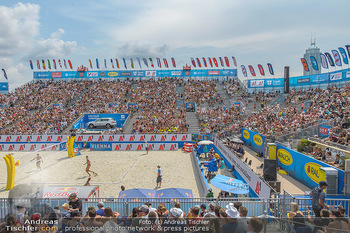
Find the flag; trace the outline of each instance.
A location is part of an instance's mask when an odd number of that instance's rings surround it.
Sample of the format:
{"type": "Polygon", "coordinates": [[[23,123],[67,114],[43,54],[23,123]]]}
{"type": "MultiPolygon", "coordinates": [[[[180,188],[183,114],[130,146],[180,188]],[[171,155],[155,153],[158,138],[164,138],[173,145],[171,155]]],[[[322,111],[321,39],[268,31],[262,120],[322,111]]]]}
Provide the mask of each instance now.
{"type": "Polygon", "coordinates": [[[42,59],[42,66],[44,70],[46,70],[45,63],[44,59],[43,61],[42,59]]]}
{"type": "Polygon", "coordinates": [[[332,50],[332,54],[333,54],[335,60],[335,64],[338,66],[342,66],[342,65],[339,53],[337,50],[332,50]]]}
{"type": "Polygon", "coordinates": [[[201,64],[199,58],[196,58],[197,63],[199,68],[201,68],[201,64]]]}
{"type": "Polygon", "coordinates": [[[138,62],[140,69],[142,69],[141,64],[141,62],[139,58],[137,57],[136,59],[138,62]]]}
{"type": "Polygon", "coordinates": [[[261,64],[258,64],[258,68],[261,75],[264,76],[265,76],[264,70],[261,64]]]}
{"type": "Polygon", "coordinates": [[[230,65],[228,57],[224,57],[225,62],[227,67],[230,67],[230,65]]]}
{"type": "Polygon", "coordinates": [[[207,63],[205,57],[202,57],[204,67],[207,67],[207,63]]]}
{"type": "Polygon", "coordinates": [[[246,76],[247,78],[247,73],[246,69],[244,65],[241,65],[242,72],[245,78],[246,76]]]}
{"type": "Polygon", "coordinates": [[[311,63],[314,70],[318,70],[318,64],[316,58],[314,56],[310,56],[311,63]]]}
{"type": "Polygon", "coordinates": [[[152,58],[149,58],[150,62],[152,68],[154,68],[154,64],[152,58]]]}
{"type": "Polygon", "coordinates": [[[345,46],[348,53],[349,59],[350,57],[350,45],[347,45],[345,46]]]}
{"type": "Polygon", "coordinates": [[[54,67],[55,71],[57,68],[55,59],[53,59],[54,67]]]}
{"type": "Polygon", "coordinates": [[[218,67],[218,63],[216,59],[217,58],[213,58],[213,61],[216,67],[218,67]]]}
{"type": "Polygon", "coordinates": [[[194,68],[195,66],[196,68],[196,64],[194,58],[191,57],[191,62],[194,68]]]}
{"type": "Polygon", "coordinates": [[[143,61],[146,67],[148,68],[148,63],[146,58],[143,58],[143,61]]]}
{"type": "Polygon", "coordinates": [[[338,48],[342,58],[343,58],[344,65],[345,64],[349,64],[347,54],[346,56],[346,52],[344,48],[340,47],[338,48]]]}
{"type": "Polygon", "coordinates": [[[309,68],[306,60],[307,59],[301,58],[301,61],[303,65],[305,71],[308,72],[309,72],[309,68]]]}
{"type": "Polygon", "coordinates": [[[269,63],[267,63],[268,68],[271,75],[274,75],[274,73],[272,65],[269,63]]]}
{"type": "Polygon", "coordinates": [[[224,65],[222,57],[219,57],[219,59],[221,67],[224,67],[224,65]]]}
{"type": "Polygon", "coordinates": [[[123,58],[123,61],[125,69],[127,69],[127,66],[125,58],[123,58]]]}
{"type": "Polygon", "coordinates": [[[160,58],[156,58],[158,67],[161,68],[161,62],[160,58]]]}
{"type": "Polygon", "coordinates": [[[89,59],[90,68],[92,69],[93,68],[92,65],[91,59],[89,59]]]}
{"type": "Polygon", "coordinates": [[[67,64],[65,58],[64,60],[64,66],[66,70],[67,68],[67,64]]]}
{"type": "Polygon", "coordinates": [[[131,67],[134,68],[133,59],[129,59],[131,60],[131,67]]]}
{"type": "Polygon", "coordinates": [[[113,59],[110,59],[113,70],[114,68],[114,64],[113,59]]]}
{"type": "Polygon", "coordinates": [[[104,60],[104,66],[106,70],[107,68],[107,63],[105,58],[104,60]]]}
{"type": "Polygon", "coordinates": [[[237,67],[237,63],[235,57],[232,56],[234,66],[237,67]]]}
{"type": "Polygon", "coordinates": [[[33,71],[33,64],[31,60],[29,60],[30,66],[33,71]]]}
{"type": "Polygon", "coordinates": [[[96,68],[99,69],[99,63],[97,58],[96,61],[96,68]]]}
{"type": "Polygon", "coordinates": [[[60,68],[62,68],[62,64],[60,58],[58,61],[60,68]]]}
{"type": "Polygon", "coordinates": [[[213,67],[212,59],[209,57],[208,58],[209,62],[211,67],[213,67]]]}
{"type": "Polygon", "coordinates": [[[171,58],[172,62],[174,68],[176,68],[176,66],[175,59],[173,58],[171,58]]]}
{"type": "Polygon", "coordinates": [[[48,69],[52,70],[51,69],[51,65],[49,59],[47,60],[48,64],[48,69]]]}
{"type": "Polygon", "coordinates": [[[37,67],[40,71],[40,63],[38,59],[37,62],[37,67]]]}
{"type": "Polygon", "coordinates": [[[118,59],[116,59],[116,65],[118,69],[120,68],[118,59]]]}
{"type": "Polygon", "coordinates": [[[74,69],[73,68],[72,64],[70,60],[68,60],[68,62],[70,69],[74,69]]]}
{"type": "Polygon", "coordinates": [[[168,68],[169,68],[168,63],[166,58],[163,58],[163,62],[165,67],[168,68]]]}
{"type": "Polygon", "coordinates": [[[328,69],[328,65],[327,60],[325,55],[321,53],[320,55],[322,67],[325,69],[328,69]]]}
{"type": "Polygon", "coordinates": [[[248,65],[248,69],[249,67],[250,73],[253,74],[251,75],[255,77],[256,75],[255,71],[252,65],[248,65]]]}
{"type": "Polygon", "coordinates": [[[2,70],[4,74],[5,79],[8,80],[8,79],[5,69],[2,69],[2,70]]]}
{"type": "Polygon", "coordinates": [[[331,67],[335,66],[334,62],[331,55],[329,53],[325,53],[325,55],[327,58],[330,66],[333,66],[331,67]]]}

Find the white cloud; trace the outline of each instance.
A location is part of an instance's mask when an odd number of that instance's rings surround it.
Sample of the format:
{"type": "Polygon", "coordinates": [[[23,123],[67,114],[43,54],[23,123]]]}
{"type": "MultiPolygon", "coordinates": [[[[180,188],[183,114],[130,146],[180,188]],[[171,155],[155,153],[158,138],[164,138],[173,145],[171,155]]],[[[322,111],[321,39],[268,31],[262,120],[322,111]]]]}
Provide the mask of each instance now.
{"type": "Polygon", "coordinates": [[[31,48],[33,41],[34,37],[38,35],[39,29],[39,12],[40,8],[39,5],[33,4],[28,4],[18,3],[12,7],[0,6],[0,52],[1,56],[11,56],[21,51],[25,51],[31,48]]]}

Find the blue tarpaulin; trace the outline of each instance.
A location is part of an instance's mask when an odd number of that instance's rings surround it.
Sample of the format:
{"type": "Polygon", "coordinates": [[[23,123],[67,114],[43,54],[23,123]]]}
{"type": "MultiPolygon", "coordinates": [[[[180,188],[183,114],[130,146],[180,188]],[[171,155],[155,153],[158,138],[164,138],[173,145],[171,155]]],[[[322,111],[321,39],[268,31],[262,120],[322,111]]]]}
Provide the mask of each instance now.
{"type": "Polygon", "coordinates": [[[168,188],[166,189],[158,190],[156,196],[156,197],[161,198],[191,198],[193,197],[192,190],[188,189],[178,188],[168,188]]]}
{"type": "Polygon", "coordinates": [[[247,184],[240,180],[218,174],[209,182],[213,185],[213,186],[223,191],[229,192],[235,194],[245,194],[249,193],[249,188],[247,184]]]}

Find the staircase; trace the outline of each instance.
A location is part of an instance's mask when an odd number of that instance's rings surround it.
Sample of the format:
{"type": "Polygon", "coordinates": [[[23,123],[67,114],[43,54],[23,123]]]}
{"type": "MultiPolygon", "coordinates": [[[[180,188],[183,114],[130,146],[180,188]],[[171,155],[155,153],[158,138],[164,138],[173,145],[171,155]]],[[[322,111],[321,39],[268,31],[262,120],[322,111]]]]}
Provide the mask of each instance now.
{"type": "Polygon", "coordinates": [[[233,102],[230,98],[226,92],[223,88],[223,86],[221,82],[216,83],[217,91],[224,100],[224,106],[228,109],[229,109],[233,106],[233,102]]]}
{"type": "Polygon", "coordinates": [[[124,130],[123,130],[125,134],[132,134],[133,132],[133,126],[135,122],[136,122],[138,117],[139,117],[138,113],[134,113],[136,114],[133,114],[131,119],[126,123],[128,124],[124,126],[124,130]]]}
{"type": "Polygon", "coordinates": [[[186,119],[187,123],[189,126],[188,133],[195,134],[196,134],[200,133],[200,129],[199,122],[198,118],[194,112],[186,112],[186,119]]]}
{"type": "Polygon", "coordinates": [[[177,93],[179,94],[183,94],[183,98],[182,99],[180,98],[176,100],[176,107],[179,108],[184,108],[184,85],[177,85],[176,90],[177,93]]]}

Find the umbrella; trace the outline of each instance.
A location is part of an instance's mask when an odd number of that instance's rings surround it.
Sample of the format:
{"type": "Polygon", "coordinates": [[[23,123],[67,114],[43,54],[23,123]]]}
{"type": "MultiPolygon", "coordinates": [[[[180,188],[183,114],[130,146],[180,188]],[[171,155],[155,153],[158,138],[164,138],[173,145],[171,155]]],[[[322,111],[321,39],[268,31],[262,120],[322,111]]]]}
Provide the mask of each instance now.
{"type": "Polygon", "coordinates": [[[158,190],[156,196],[159,198],[191,198],[193,197],[192,190],[188,189],[178,188],[168,188],[166,189],[158,190]]]}
{"type": "Polygon", "coordinates": [[[198,145],[204,145],[215,144],[211,141],[207,140],[203,140],[203,141],[198,142],[198,145]]]}
{"type": "Polygon", "coordinates": [[[213,186],[221,190],[235,194],[245,194],[249,193],[249,187],[247,184],[240,180],[218,174],[209,182],[213,185],[213,186]]]}
{"type": "Polygon", "coordinates": [[[134,189],[130,189],[122,191],[119,194],[119,198],[154,198],[156,195],[156,191],[153,189],[140,189],[136,188],[134,189]]]}
{"type": "Polygon", "coordinates": [[[230,141],[236,143],[240,144],[244,144],[244,143],[241,139],[237,138],[231,138],[230,141]]]}

